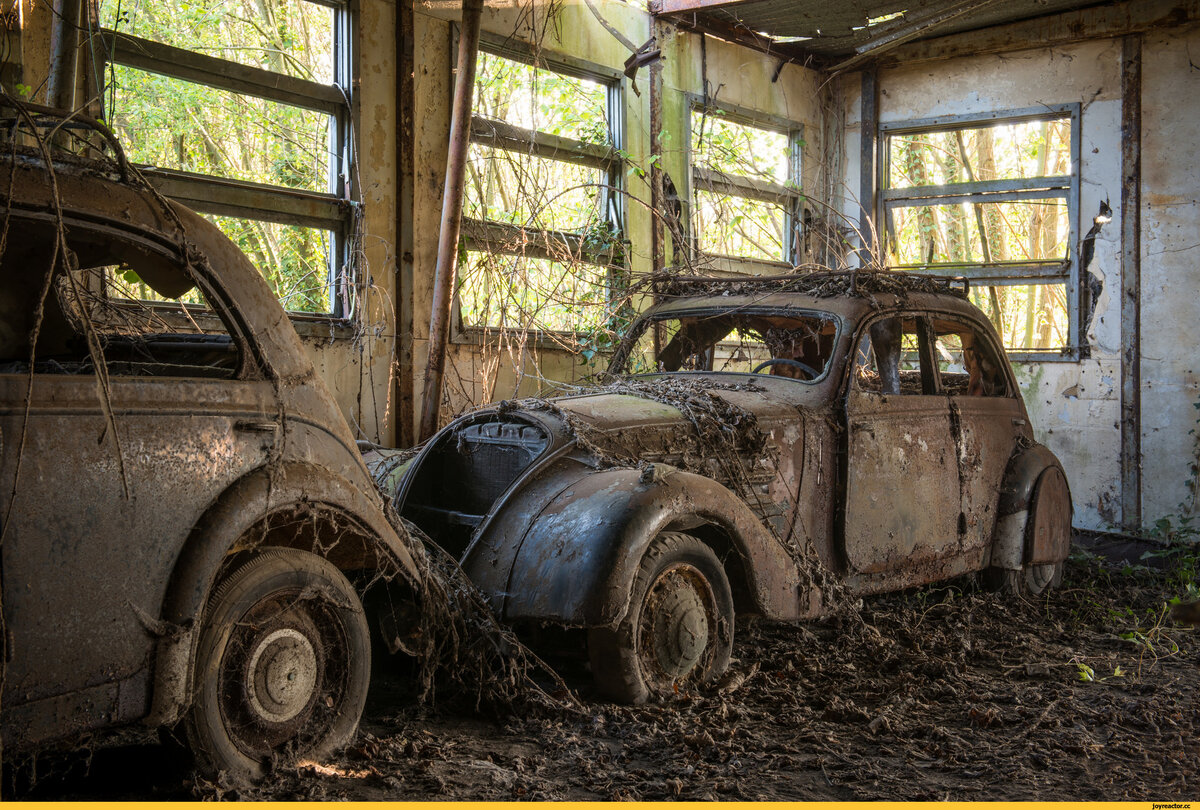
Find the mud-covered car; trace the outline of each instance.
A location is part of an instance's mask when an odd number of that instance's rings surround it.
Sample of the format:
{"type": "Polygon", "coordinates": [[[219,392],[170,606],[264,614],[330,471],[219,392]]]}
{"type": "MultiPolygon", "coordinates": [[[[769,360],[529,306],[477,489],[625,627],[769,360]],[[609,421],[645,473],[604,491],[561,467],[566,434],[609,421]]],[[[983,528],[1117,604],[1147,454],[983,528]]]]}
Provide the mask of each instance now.
{"type": "MultiPolygon", "coordinates": [[[[96,729],[139,722],[161,727],[181,723],[203,769],[254,778],[275,755],[321,756],[353,737],[369,684],[371,647],[363,596],[367,583],[397,599],[416,599],[421,585],[407,533],[392,526],[342,413],[315,373],[296,332],[264,278],[213,224],[154,193],[122,160],[86,161],[55,154],[49,167],[43,150],[6,143],[0,150],[0,514],[2,529],[4,659],[2,725],[5,759],[96,729]],[[162,296],[188,295],[197,304],[162,304],[125,298],[123,285],[145,284],[162,296]]],[[[5,121],[41,135],[63,121],[37,110],[5,121]]]]}
{"type": "Polygon", "coordinates": [[[793,621],[816,616],[854,595],[899,589],[979,571],[990,585],[1036,594],[1057,581],[1069,546],[1071,507],[1066,477],[1052,452],[1035,442],[1015,378],[990,321],[967,299],[967,281],[899,274],[828,272],[748,282],[680,281],[633,326],[610,360],[614,382],[594,391],[551,399],[506,402],[468,414],[443,429],[410,460],[400,454],[374,462],[376,478],[404,515],[455,556],[501,617],[516,624],[585,628],[591,667],[599,690],[615,699],[637,702],[720,676],[729,662],[736,613],[793,621]]]}

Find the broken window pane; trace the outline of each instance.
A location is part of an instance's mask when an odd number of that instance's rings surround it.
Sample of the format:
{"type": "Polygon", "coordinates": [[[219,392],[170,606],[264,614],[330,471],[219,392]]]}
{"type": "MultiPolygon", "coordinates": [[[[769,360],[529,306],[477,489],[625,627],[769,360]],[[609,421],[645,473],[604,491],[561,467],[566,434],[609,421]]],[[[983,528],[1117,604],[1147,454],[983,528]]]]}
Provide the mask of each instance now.
{"type": "Polygon", "coordinates": [[[982,396],[1005,396],[1008,392],[1002,364],[995,355],[988,341],[969,326],[949,321],[935,321],[933,326],[936,337],[935,354],[943,391],[953,395],[982,396]]]}
{"type": "Polygon", "coordinates": [[[775,311],[746,309],[735,314],[707,315],[671,314],[643,324],[642,331],[636,336],[623,370],[630,374],[664,372],[703,371],[734,373],[755,373],[810,382],[822,375],[831,358],[838,323],[829,315],[783,315],[775,311]],[[655,358],[654,347],[656,331],[659,349],[655,358]]]}
{"type": "Polygon", "coordinates": [[[896,207],[889,210],[890,243],[895,252],[895,264],[910,265],[994,262],[1038,262],[1064,259],[1067,255],[1070,230],[1066,198],[1059,197],[1027,201],[995,203],[958,203],[946,205],[896,207]]]}
{"type": "Polygon", "coordinates": [[[692,137],[691,146],[694,166],[729,175],[766,180],[784,185],[792,179],[789,157],[789,137],[785,133],[764,129],[733,121],[695,109],[692,113],[692,137]]]}
{"type": "Polygon", "coordinates": [[[332,8],[301,0],[117,0],[100,0],[99,21],[104,27],[142,38],[251,66],[326,84],[333,84],[334,14],[332,8]]]}
{"type": "Polygon", "coordinates": [[[909,133],[887,136],[889,188],[936,186],[956,183],[1068,175],[1071,170],[1070,117],[1014,122],[950,130],[909,133]]]}
{"type": "Polygon", "coordinates": [[[608,88],[600,82],[543,69],[485,52],[479,52],[474,103],[474,114],[524,128],[597,144],[612,144],[608,115],[608,88]]]}
{"type": "Polygon", "coordinates": [[[463,326],[496,328],[519,332],[533,331],[577,333],[604,329],[610,318],[609,274],[606,268],[584,262],[561,262],[525,256],[469,251],[460,271],[459,301],[463,326]]]}
{"type": "Polygon", "coordinates": [[[331,311],[328,257],[333,240],[333,233],[319,229],[254,220],[210,215],[205,215],[231,239],[263,274],[286,310],[307,313],[326,313],[331,311]]]}
{"type": "Polygon", "coordinates": [[[330,123],[328,115],[117,65],[113,67],[114,101],[110,114],[112,124],[132,161],[158,167],[324,193],[330,189],[330,123]]]}
{"type": "Polygon", "coordinates": [[[598,168],[533,156],[471,143],[468,156],[468,178],[463,215],[473,218],[518,225],[522,227],[569,231],[580,230],[604,218],[607,197],[607,174],[598,168]]]}
{"type": "Polygon", "coordinates": [[[1065,283],[981,286],[971,285],[970,300],[985,313],[1000,334],[1006,348],[1012,350],[1054,350],[1067,345],[1069,337],[1069,318],[1065,283]]]}
{"type": "Polygon", "coordinates": [[[788,133],[753,126],[700,110],[693,110],[691,125],[691,150],[693,170],[692,225],[697,248],[704,253],[770,261],[786,260],[792,253],[791,240],[784,235],[788,228],[790,210],[796,199],[791,193],[795,186],[797,167],[792,165],[791,138],[788,133]]]}
{"type": "Polygon", "coordinates": [[[787,212],[783,206],[752,199],[697,189],[694,196],[694,224],[699,248],[706,253],[779,261],[784,255],[783,237],[787,212]]]}

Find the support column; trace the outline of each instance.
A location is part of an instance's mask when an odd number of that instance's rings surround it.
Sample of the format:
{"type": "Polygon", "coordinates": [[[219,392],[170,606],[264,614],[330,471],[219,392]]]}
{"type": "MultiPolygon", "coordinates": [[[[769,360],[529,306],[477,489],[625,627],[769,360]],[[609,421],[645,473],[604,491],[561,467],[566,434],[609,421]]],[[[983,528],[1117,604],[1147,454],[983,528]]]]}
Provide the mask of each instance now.
{"type": "Polygon", "coordinates": [[[1121,251],[1121,480],[1122,524],[1129,531],[1141,528],[1142,516],[1140,328],[1141,131],[1142,36],[1137,34],[1125,37],[1122,42],[1121,211],[1122,246],[1121,251]]]}

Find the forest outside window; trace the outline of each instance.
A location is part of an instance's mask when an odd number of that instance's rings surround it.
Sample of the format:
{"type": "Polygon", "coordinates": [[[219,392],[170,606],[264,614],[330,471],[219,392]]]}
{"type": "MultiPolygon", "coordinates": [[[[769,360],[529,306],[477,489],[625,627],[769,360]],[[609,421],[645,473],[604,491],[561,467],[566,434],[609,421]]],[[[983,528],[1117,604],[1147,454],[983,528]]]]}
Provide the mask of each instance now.
{"type": "Polygon", "coordinates": [[[988,315],[1014,359],[1076,358],[1079,340],[1077,244],[1079,105],[1064,105],[990,115],[985,118],[953,117],[881,125],[881,211],[887,263],[901,270],[965,276],[971,280],[970,299],[988,315]]]}
{"type": "Polygon", "coordinates": [[[700,255],[732,257],[749,261],[794,263],[799,250],[800,160],[801,146],[800,125],[727,107],[705,106],[697,100],[691,109],[692,221],[693,242],[700,255]]]}
{"type": "MultiPolygon", "coordinates": [[[[146,174],[163,193],[205,214],[222,229],[262,272],[288,311],[350,318],[354,311],[353,282],[349,268],[355,212],[350,200],[350,16],[346,3],[330,0],[100,0],[97,45],[107,54],[106,115],[133,160],[148,167],[146,174]]],[[[153,291],[135,282],[129,290],[133,297],[154,299],[153,291]]]]}
{"type": "Polygon", "coordinates": [[[537,334],[603,331],[612,314],[612,287],[624,266],[620,197],[620,94],[619,75],[565,61],[545,61],[495,43],[485,44],[478,61],[463,215],[466,255],[460,266],[458,295],[460,326],[537,334]]]}

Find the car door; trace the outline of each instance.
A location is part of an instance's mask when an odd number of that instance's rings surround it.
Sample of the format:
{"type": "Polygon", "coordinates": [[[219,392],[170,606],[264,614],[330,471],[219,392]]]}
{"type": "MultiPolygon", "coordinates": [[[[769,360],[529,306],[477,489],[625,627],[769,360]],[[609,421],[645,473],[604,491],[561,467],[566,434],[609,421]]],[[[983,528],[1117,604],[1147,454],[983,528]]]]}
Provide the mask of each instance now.
{"type": "MultiPolygon", "coordinates": [[[[243,369],[241,347],[222,332],[217,314],[194,307],[187,317],[213,328],[210,333],[176,334],[161,304],[108,298],[108,310],[92,309],[96,337],[105,344],[107,380],[98,378],[83,334],[48,336],[30,375],[27,345],[0,360],[0,400],[3,583],[7,655],[3,698],[6,730],[23,728],[31,738],[44,738],[145,715],[155,640],[173,630],[157,621],[180,548],[205,510],[230,483],[265,463],[276,439],[278,411],[270,384],[243,369]]],[[[61,280],[46,302],[48,323],[70,324],[70,302],[61,280]]],[[[88,271],[112,276],[130,267],[115,263],[88,271]]],[[[76,255],[100,262],[96,247],[79,244],[76,255]]],[[[85,239],[86,228],[75,225],[71,238],[85,239]]],[[[45,262],[24,268],[31,273],[45,273],[45,262]]],[[[21,272],[6,259],[0,273],[21,272]]]]}
{"type": "Polygon", "coordinates": [[[1026,415],[1016,389],[1008,377],[1006,364],[995,343],[984,329],[962,317],[938,316],[931,318],[940,385],[948,399],[953,422],[958,425],[959,467],[963,520],[963,552],[980,565],[993,535],[1000,488],[1004,472],[1015,448],[1019,433],[1024,430],[1026,415]]]}
{"type": "Polygon", "coordinates": [[[843,515],[843,543],[851,577],[858,576],[857,586],[864,590],[901,586],[938,578],[937,562],[958,552],[959,491],[955,447],[947,398],[938,393],[931,338],[925,319],[914,315],[897,314],[877,319],[858,338],[846,402],[845,497],[843,515]]]}

